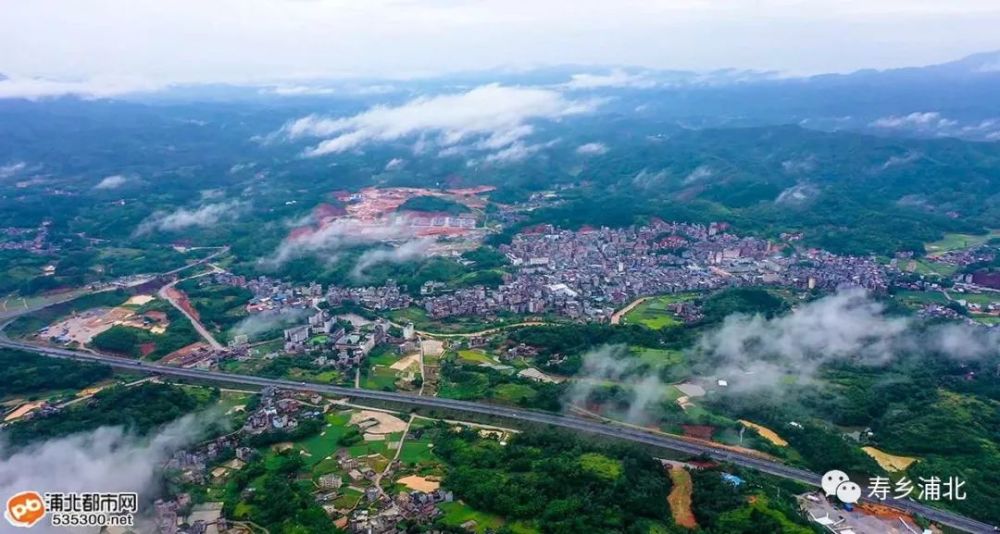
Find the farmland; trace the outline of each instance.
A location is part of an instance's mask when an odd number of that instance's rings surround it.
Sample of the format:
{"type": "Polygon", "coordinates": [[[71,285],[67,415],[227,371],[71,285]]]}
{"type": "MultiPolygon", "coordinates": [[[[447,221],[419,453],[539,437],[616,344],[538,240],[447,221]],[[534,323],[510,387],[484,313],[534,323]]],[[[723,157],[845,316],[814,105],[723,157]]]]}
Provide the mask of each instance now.
{"type": "Polygon", "coordinates": [[[626,324],[640,324],[654,330],[679,326],[683,324],[669,309],[671,305],[692,300],[698,295],[694,293],[685,293],[673,295],[666,295],[649,298],[638,305],[626,314],[624,318],[626,324]]]}

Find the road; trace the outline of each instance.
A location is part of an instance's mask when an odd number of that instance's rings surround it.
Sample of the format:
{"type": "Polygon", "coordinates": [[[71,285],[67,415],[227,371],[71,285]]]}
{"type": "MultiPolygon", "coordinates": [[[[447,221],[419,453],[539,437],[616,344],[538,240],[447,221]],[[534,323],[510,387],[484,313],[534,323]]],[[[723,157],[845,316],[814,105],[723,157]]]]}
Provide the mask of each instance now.
{"type": "Polygon", "coordinates": [[[639,305],[652,298],[653,297],[648,296],[637,299],[627,305],[613,314],[609,323],[615,325],[620,324],[622,318],[639,305]]]}
{"type": "Polygon", "coordinates": [[[184,315],[203,339],[214,349],[220,349],[224,347],[208,330],[200,321],[199,319],[191,314],[173,298],[172,291],[179,282],[224,271],[213,265],[211,271],[206,272],[183,279],[175,280],[159,289],[158,296],[166,300],[176,309],[184,315]]]}
{"type": "MultiPolygon", "coordinates": [[[[445,409],[552,426],[619,439],[693,455],[703,455],[780,477],[816,486],[820,486],[820,475],[778,463],[702,444],[689,442],[677,437],[655,434],[633,428],[618,426],[572,416],[435,397],[317,384],[193,369],[185,369],[121,358],[57,348],[41,347],[11,340],[0,331],[0,346],[29,351],[52,357],[103,363],[114,367],[133,371],[200,380],[265,387],[270,386],[292,390],[397,403],[434,409],[445,409]]],[[[883,503],[912,514],[918,514],[941,524],[964,531],[977,534],[998,531],[995,527],[979,521],[912,501],[887,499],[883,503]]]]}
{"type": "MultiPolygon", "coordinates": [[[[550,322],[533,320],[521,322],[495,327],[473,332],[454,333],[434,332],[415,330],[416,334],[428,337],[437,338],[465,338],[476,337],[499,332],[503,330],[518,328],[529,326],[540,326],[554,324],[550,322]]],[[[400,326],[393,323],[389,323],[395,326],[400,326]]]]}
{"type": "Polygon", "coordinates": [[[199,260],[169,271],[138,277],[125,284],[111,283],[106,284],[96,289],[90,289],[82,288],[58,294],[31,298],[31,305],[23,298],[17,299],[21,304],[9,305],[10,299],[6,299],[0,303],[0,320],[11,318],[75,299],[88,294],[110,291],[124,287],[132,287],[146,283],[158,277],[172,276],[185,270],[204,264],[229,251],[229,246],[219,247],[217,251],[199,260]]]}

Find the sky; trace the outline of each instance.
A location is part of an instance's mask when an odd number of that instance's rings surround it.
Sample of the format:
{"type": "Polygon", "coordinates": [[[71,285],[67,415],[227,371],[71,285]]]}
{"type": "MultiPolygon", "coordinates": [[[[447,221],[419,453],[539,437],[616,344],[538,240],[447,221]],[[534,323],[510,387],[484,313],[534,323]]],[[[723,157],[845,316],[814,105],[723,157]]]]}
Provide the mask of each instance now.
{"type": "Polygon", "coordinates": [[[1000,49],[1000,2],[989,0],[294,0],[0,0],[0,72],[12,77],[69,80],[101,79],[107,85],[219,82],[251,83],[331,77],[406,78],[467,70],[520,69],[548,65],[614,65],[701,70],[729,67],[803,74],[940,63],[977,52],[1000,49]]]}

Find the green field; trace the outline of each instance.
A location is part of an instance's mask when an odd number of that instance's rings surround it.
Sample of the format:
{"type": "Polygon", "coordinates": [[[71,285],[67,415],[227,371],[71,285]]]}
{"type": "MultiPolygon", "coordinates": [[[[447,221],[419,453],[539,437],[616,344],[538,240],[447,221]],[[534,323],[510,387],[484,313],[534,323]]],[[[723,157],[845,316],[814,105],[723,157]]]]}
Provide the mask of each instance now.
{"type": "Polygon", "coordinates": [[[625,324],[640,324],[654,330],[683,325],[683,323],[668,311],[668,306],[675,303],[688,301],[698,296],[696,293],[680,293],[682,294],[667,295],[652,297],[637,306],[625,315],[624,320],[625,324]]]}
{"type": "Polygon", "coordinates": [[[990,326],[1000,324],[1000,317],[990,315],[982,314],[970,314],[970,317],[974,320],[982,324],[990,326]]]}
{"type": "Polygon", "coordinates": [[[1000,292],[994,293],[967,293],[949,292],[953,299],[958,300],[964,300],[970,303],[975,303],[984,306],[994,303],[1000,303],[1000,292]]]}
{"type": "Polygon", "coordinates": [[[332,502],[339,509],[350,509],[357,505],[364,493],[353,489],[349,487],[345,487],[342,491],[342,494],[332,502]]]}
{"type": "Polygon", "coordinates": [[[908,266],[908,269],[912,272],[925,275],[933,275],[945,277],[951,276],[958,270],[957,266],[941,263],[933,262],[926,259],[913,260],[908,266]]]}
{"type": "Polygon", "coordinates": [[[386,391],[396,391],[395,384],[398,378],[397,371],[381,364],[371,368],[367,373],[362,373],[361,380],[361,388],[368,389],[386,391]]]}
{"type": "Polygon", "coordinates": [[[379,441],[364,441],[352,446],[348,449],[352,457],[370,456],[368,455],[379,454],[387,458],[393,457],[396,451],[388,449],[388,442],[398,442],[402,437],[402,432],[387,434],[386,439],[379,441]]]}
{"type": "Polygon", "coordinates": [[[414,464],[430,462],[434,459],[433,450],[431,446],[433,439],[430,433],[426,433],[418,439],[410,438],[406,439],[400,452],[399,459],[406,464],[414,464]]]}
{"type": "Polygon", "coordinates": [[[948,303],[947,297],[942,293],[938,291],[923,292],[921,291],[900,291],[893,295],[894,298],[905,305],[913,307],[925,304],[937,304],[944,305],[948,303]]]}
{"type": "Polygon", "coordinates": [[[496,530],[502,526],[504,522],[499,516],[475,510],[461,502],[453,502],[449,503],[442,503],[440,507],[444,514],[440,520],[447,526],[458,527],[469,521],[475,521],[476,525],[474,531],[478,533],[483,533],[489,530],[496,530]]]}
{"type": "Polygon", "coordinates": [[[993,237],[1000,237],[1000,230],[994,230],[989,233],[980,235],[964,234],[953,233],[945,235],[941,240],[925,244],[925,249],[928,254],[939,254],[955,250],[959,250],[981,245],[993,237]]]}
{"type": "Polygon", "coordinates": [[[498,385],[493,389],[492,394],[493,398],[512,404],[518,404],[522,402],[530,402],[536,398],[537,393],[532,387],[523,384],[508,383],[498,385]]]}
{"type": "Polygon", "coordinates": [[[388,345],[376,347],[366,358],[374,365],[390,366],[401,358],[395,349],[388,345]]]}
{"type": "Polygon", "coordinates": [[[501,314],[495,321],[486,321],[477,317],[465,317],[461,316],[451,317],[441,320],[431,319],[422,308],[411,307],[406,309],[394,310],[388,313],[388,318],[397,323],[414,322],[415,329],[435,333],[466,333],[475,332],[487,329],[500,327],[525,321],[526,317],[512,314],[501,314]]]}
{"type": "Polygon", "coordinates": [[[492,359],[482,350],[472,350],[464,349],[457,352],[460,361],[480,364],[484,363],[489,364],[497,363],[492,359]]]}
{"type": "Polygon", "coordinates": [[[315,466],[331,455],[339,448],[337,442],[349,429],[350,412],[335,412],[326,415],[326,425],[320,433],[297,444],[297,447],[309,454],[304,457],[307,466],[315,466]]]}

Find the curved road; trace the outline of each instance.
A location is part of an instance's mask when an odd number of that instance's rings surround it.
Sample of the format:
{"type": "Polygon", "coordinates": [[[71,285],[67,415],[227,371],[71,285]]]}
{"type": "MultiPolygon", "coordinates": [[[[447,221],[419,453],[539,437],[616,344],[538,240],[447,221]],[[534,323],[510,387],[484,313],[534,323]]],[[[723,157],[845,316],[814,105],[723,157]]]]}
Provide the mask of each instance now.
{"type": "MultiPolygon", "coordinates": [[[[684,440],[680,438],[646,432],[632,428],[611,425],[577,417],[480,403],[373,390],[367,390],[201,370],[179,368],[96,354],[33,345],[10,340],[0,330],[0,347],[19,349],[58,358],[97,362],[128,370],[202,380],[258,386],[271,386],[287,389],[400,403],[431,408],[446,409],[548,425],[611,437],[694,455],[707,455],[716,459],[815,486],[820,486],[820,476],[812,472],[787,466],[783,464],[684,440]]],[[[941,524],[975,534],[997,532],[996,527],[958,514],[938,509],[914,501],[889,499],[881,502],[913,514],[918,514],[941,524]]]]}

